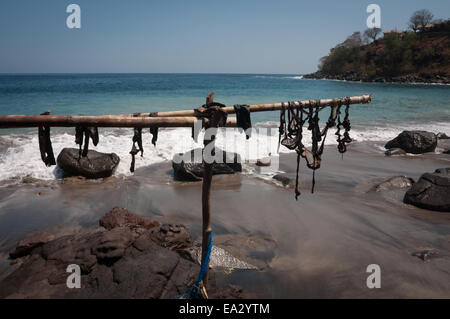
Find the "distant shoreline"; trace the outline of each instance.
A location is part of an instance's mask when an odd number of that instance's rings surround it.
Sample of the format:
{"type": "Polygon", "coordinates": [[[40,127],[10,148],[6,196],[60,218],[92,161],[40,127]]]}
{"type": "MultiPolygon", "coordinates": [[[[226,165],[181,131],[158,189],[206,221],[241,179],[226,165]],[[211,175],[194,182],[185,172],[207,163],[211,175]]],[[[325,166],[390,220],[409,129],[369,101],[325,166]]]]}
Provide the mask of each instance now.
{"type": "Polygon", "coordinates": [[[450,79],[445,77],[425,78],[415,75],[408,75],[390,78],[379,77],[371,79],[367,78],[360,77],[356,74],[336,75],[326,75],[319,72],[308,74],[303,76],[304,79],[331,80],[352,82],[373,83],[387,83],[410,84],[440,85],[450,85],[450,79]]]}

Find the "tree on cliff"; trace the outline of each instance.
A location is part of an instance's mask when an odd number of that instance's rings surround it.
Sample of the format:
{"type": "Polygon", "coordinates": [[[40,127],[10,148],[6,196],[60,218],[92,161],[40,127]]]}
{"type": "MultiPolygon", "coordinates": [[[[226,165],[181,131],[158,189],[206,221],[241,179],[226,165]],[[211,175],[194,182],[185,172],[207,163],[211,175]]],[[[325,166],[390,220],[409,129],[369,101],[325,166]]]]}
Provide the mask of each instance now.
{"type": "Polygon", "coordinates": [[[364,33],[364,37],[367,39],[372,39],[374,41],[376,40],[377,36],[381,34],[382,30],[380,28],[374,27],[375,28],[370,28],[365,31],[364,33]]]}
{"type": "Polygon", "coordinates": [[[432,20],[434,16],[433,15],[430,11],[426,9],[422,9],[415,12],[414,12],[409,21],[409,26],[415,33],[419,30],[423,30],[427,24],[429,24],[432,20]]]}
{"type": "Polygon", "coordinates": [[[353,48],[360,47],[362,43],[362,39],[361,34],[360,32],[355,32],[350,36],[342,43],[337,45],[335,48],[344,47],[349,48],[353,48]]]}

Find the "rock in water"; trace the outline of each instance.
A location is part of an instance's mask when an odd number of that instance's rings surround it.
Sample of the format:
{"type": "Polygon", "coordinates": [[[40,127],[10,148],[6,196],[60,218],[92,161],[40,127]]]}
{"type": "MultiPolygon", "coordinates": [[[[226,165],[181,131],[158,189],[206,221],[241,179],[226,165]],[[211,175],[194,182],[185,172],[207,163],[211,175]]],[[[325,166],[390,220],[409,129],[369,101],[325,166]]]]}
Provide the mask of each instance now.
{"type": "Polygon", "coordinates": [[[399,148],[391,148],[393,149],[388,149],[385,153],[386,156],[399,156],[406,155],[406,153],[403,149],[399,148]]]}
{"type": "Polygon", "coordinates": [[[386,149],[399,148],[403,149],[405,152],[415,154],[420,154],[428,152],[434,152],[436,148],[437,144],[437,138],[435,134],[430,132],[422,131],[404,131],[394,139],[388,142],[385,146],[386,149]]]}
{"type": "Polygon", "coordinates": [[[291,174],[283,173],[279,173],[281,174],[277,174],[272,178],[280,182],[286,187],[294,187],[295,185],[295,177],[290,175],[291,174]]]}
{"type": "Polygon", "coordinates": [[[258,159],[256,165],[262,167],[266,167],[271,166],[271,157],[269,156],[270,157],[265,157],[261,159],[258,159]]]}
{"type": "Polygon", "coordinates": [[[441,132],[437,134],[437,139],[450,139],[450,137],[446,134],[442,132],[441,132]]]}
{"type": "MultiPolygon", "coordinates": [[[[202,162],[202,153],[201,149],[195,149],[183,154],[184,153],[175,154],[172,161],[172,166],[174,170],[174,176],[176,180],[183,181],[198,181],[202,179],[204,171],[204,168],[202,162]]],[[[216,153],[221,152],[223,153],[223,157],[222,163],[214,163],[213,168],[213,175],[226,174],[232,174],[242,171],[241,159],[239,154],[228,152],[218,149],[216,149],[216,153]]]]}
{"type": "Polygon", "coordinates": [[[418,182],[413,185],[406,193],[404,198],[404,202],[418,207],[437,211],[450,212],[450,168],[437,169],[434,173],[426,173],[422,175],[418,182]]]}
{"type": "Polygon", "coordinates": [[[395,176],[397,177],[392,177],[382,182],[375,186],[374,186],[372,190],[376,192],[398,189],[410,187],[414,184],[414,180],[405,176],[395,176]]]}
{"type": "Polygon", "coordinates": [[[114,172],[120,161],[120,158],[115,153],[107,154],[98,152],[93,150],[89,150],[87,157],[79,157],[79,150],[72,148],[66,148],[62,150],[57,159],[57,164],[67,175],[76,176],[82,176],[90,179],[105,178],[111,176],[114,172]]]}

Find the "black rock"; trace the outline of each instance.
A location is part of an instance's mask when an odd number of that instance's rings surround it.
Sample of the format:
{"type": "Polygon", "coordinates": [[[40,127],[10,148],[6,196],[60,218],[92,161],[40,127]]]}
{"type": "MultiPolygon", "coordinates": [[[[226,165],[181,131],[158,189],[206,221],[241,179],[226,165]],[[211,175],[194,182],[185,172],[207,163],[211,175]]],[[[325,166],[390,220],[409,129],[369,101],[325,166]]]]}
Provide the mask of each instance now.
{"type": "MultiPolygon", "coordinates": [[[[204,171],[204,168],[202,162],[201,149],[194,149],[184,154],[181,153],[174,155],[172,162],[172,166],[174,170],[174,176],[176,180],[183,181],[198,181],[202,179],[204,171]],[[196,151],[199,155],[198,158],[194,158],[196,151]]],[[[241,172],[242,168],[240,156],[237,154],[216,149],[216,152],[223,152],[223,163],[213,163],[213,175],[226,174],[233,174],[237,172],[241,172]]]]}
{"type": "Polygon", "coordinates": [[[450,139],[450,137],[444,133],[440,132],[442,133],[438,133],[437,135],[437,139],[450,139]]]}
{"type": "Polygon", "coordinates": [[[282,174],[277,174],[274,176],[272,178],[280,182],[286,187],[291,187],[295,186],[295,177],[294,177],[289,174],[285,173],[280,173],[282,174]]]}
{"type": "Polygon", "coordinates": [[[385,146],[386,149],[399,148],[403,149],[405,152],[415,154],[420,154],[428,152],[434,152],[436,148],[437,144],[437,138],[435,134],[430,132],[422,131],[404,131],[394,139],[388,142],[385,146]]]}
{"type": "Polygon", "coordinates": [[[418,182],[413,185],[406,193],[404,198],[404,202],[418,207],[437,211],[450,212],[450,168],[437,169],[434,173],[426,173],[422,175],[418,182]]]}
{"type": "Polygon", "coordinates": [[[62,150],[57,159],[58,166],[69,176],[82,176],[90,179],[105,178],[111,176],[114,172],[120,161],[120,158],[115,153],[109,154],[101,153],[93,150],[89,150],[87,157],[79,157],[79,150],[74,148],[66,148],[62,150]]]}

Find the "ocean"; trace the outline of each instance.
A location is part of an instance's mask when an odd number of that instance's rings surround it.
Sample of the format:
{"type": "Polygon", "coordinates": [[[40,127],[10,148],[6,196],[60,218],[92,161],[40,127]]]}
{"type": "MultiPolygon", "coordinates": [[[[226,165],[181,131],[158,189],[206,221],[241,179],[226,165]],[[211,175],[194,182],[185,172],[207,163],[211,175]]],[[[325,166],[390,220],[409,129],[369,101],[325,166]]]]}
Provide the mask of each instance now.
{"type": "MultiPolygon", "coordinates": [[[[367,105],[356,105],[351,107],[352,138],[358,141],[386,141],[394,137],[403,130],[417,129],[450,134],[450,86],[438,85],[383,83],[368,83],[303,79],[301,75],[291,74],[276,75],[272,74],[43,74],[39,75],[0,75],[0,114],[39,114],[46,110],[51,110],[52,114],[93,115],[164,111],[196,108],[204,103],[207,94],[215,91],[215,100],[227,105],[268,103],[372,94],[372,103],[367,105]]],[[[14,182],[27,175],[43,179],[54,179],[61,175],[57,168],[47,168],[40,159],[36,129],[0,130],[0,181],[10,180],[14,182]]],[[[189,128],[161,130],[157,148],[151,146],[149,133],[144,134],[145,156],[137,158],[136,166],[141,167],[172,159],[173,155],[202,145],[191,140],[189,128]]],[[[276,152],[278,139],[276,134],[255,134],[250,141],[246,141],[244,135],[233,132],[219,135],[218,145],[228,150],[227,145],[232,141],[232,150],[242,154],[244,159],[251,160],[276,152]]],[[[129,167],[132,129],[100,129],[100,145],[93,149],[105,152],[114,152],[122,158],[115,175],[129,175],[129,167]]],[[[63,147],[75,147],[73,129],[53,129],[52,139],[56,155],[63,147]]],[[[279,112],[262,112],[252,114],[252,120],[256,127],[271,127],[276,131],[279,112]]],[[[335,144],[335,137],[329,137],[326,144],[335,144]]],[[[321,115],[323,121],[327,120],[328,114],[321,115]]],[[[288,152],[283,147],[280,152],[288,152]]]]}

